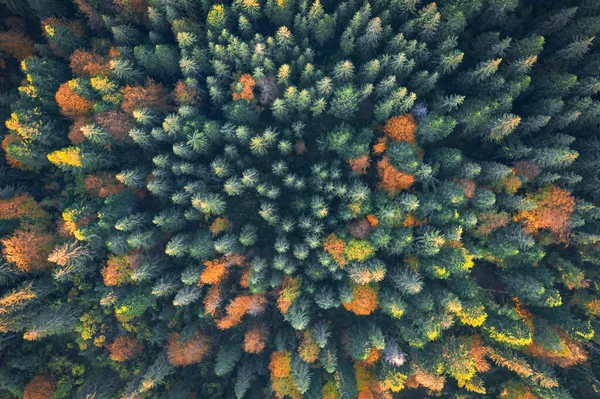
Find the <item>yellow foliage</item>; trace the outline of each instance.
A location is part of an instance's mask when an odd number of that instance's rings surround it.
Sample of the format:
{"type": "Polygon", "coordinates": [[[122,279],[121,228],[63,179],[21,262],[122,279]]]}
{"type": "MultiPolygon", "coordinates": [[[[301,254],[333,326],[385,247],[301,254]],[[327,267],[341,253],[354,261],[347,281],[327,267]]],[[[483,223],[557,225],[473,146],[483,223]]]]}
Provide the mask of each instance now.
{"type": "Polygon", "coordinates": [[[49,161],[55,165],[60,166],[64,166],[64,165],[76,167],[82,167],[82,157],[81,150],[76,147],[69,147],[59,150],[55,151],[47,155],[49,161]]]}

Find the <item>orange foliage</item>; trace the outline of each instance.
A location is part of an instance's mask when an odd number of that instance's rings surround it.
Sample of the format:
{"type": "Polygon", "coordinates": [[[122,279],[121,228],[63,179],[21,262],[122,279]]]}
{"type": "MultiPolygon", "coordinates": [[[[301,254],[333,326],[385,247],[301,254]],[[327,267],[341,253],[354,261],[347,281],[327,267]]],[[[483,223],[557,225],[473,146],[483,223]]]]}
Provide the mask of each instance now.
{"type": "Polygon", "coordinates": [[[386,136],[387,137],[393,140],[413,143],[415,142],[416,124],[412,114],[403,114],[405,115],[391,117],[386,123],[382,129],[386,136]]]}
{"type": "Polygon", "coordinates": [[[561,240],[566,240],[569,232],[570,224],[570,216],[574,210],[575,206],[575,200],[570,192],[554,185],[550,185],[536,193],[527,195],[528,199],[532,200],[536,203],[537,208],[527,211],[521,211],[515,216],[515,220],[521,222],[525,231],[529,233],[534,233],[542,229],[546,229],[552,232],[561,240]]]}
{"type": "Polygon", "coordinates": [[[212,223],[210,227],[210,230],[214,237],[215,236],[225,231],[229,228],[229,221],[227,217],[217,217],[212,223]]]}
{"type": "Polygon", "coordinates": [[[344,256],[344,251],[347,244],[342,240],[337,238],[335,234],[331,233],[325,240],[323,244],[324,250],[328,252],[333,258],[336,262],[341,267],[345,266],[347,262],[344,256]]]}
{"type": "Polygon", "coordinates": [[[370,164],[370,160],[368,154],[362,156],[357,158],[351,159],[348,161],[351,168],[356,175],[362,175],[367,173],[367,168],[368,168],[370,164]]]}
{"type": "Polygon", "coordinates": [[[386,156],[378,162],[377,166],[378,174],[380,181],[379,187],[392,196],[410,187],[414,184],[414,176],[397,170],[393,166],[389,160],[389,156],[386,156]]]}
{"type": "Polygon", "coordinates": [[[168,338],[167,349],[167,354],[169,362],[174,366],[186,366],[191,364],[198,363],[210,352],[210,342],[208,337],[198,332],[193,336],[188,338],[182,342],[180,333],[171,333],[168,338]]]}
{"type": "Polygon", "coordinates": [[[269,370],[271,371],[271,375],[277,378],[283,378],[289,376],[291,372],[291,354],[289,351],[279,352],[276,351],[271,354],[269,366],[269,370]]]}
{"type": "MultiPolygon", "coordinates": [[[[413,368],[413,373],[411,376],[418,385],[425,387],[433,391],[440,391],[443,389],[446,380],[444,376],[434,375],[436,374],[429,373],[422,369],[418,366],[414,365],[413,368]]],[[[408,380],[407,383],[408,386],[408,380]]]]}
{"type": "Polygon", "coordinates": [[[71,89],[69,82],[66,82],[61,85],[56,93],[55,98],[62,114],[73,119],[86,116],[93,110],[93,103],[90,101],[82,97],[71,89]]]}
{"type": "Polygon", "coordinates": [[[115,339],[114,342],[107,347],[110,353],[110,359],[116,362],[123,362],[132,358],[143,351],[143,345],[138,342],[135,338],[124,336],[120,336],[115,339]]]}
{"type": "Polygon", "coordinates": [[[103,112],[95,115],[95,121],[110,134],[112,138],[120,142],[130,142],[131,140],[129,134],[130,130],[135,126],[134,120],[130,115],[120,111],[109,111],[107,112],[103,112]]]}
{"type": "Polygon", "coordinates": [[[74,74],[80,76],[87,76],[91,77],[105,73],[108,71],[108,64],[104,58],[99,54],[93,51],[81,50],[75,50],[70,57],[70,67],[74,74]]]}
{"type": "Polygon", "coordinates": [[[84,185],[86,192],[101,198],[105,198],[123,191],[125,187],[122,183],[118,182],[113,174],[107,172],[96,175],[89,175],[86,179],[84,185]]]}
{"type": "Polygon", "coordinates": [[[313,337],[311,331],[305,330],[303,334],[303,339],[298,349],[299,356],[303,360],[308,363],[314,363],[318,358],[319,353],[320,349],[313,337]]]}
{"type": "Polygon", "coordinates": [[[121,106],[123,110],[129,114],[133,114],[134,110],[138,109],[147,108],[164,112],[169,112],[172,108],[169,104],[169,94],[166,88],[161,83],[155,83],[152,79],[148,79],[143,86],[139,85],[133,86],[129,85],[122,89],[123,99],[121,106]]]}
{"type": "Polygon", "coordinates": [[[486,212],[478,215],[478,223],[479,225],[476,230],[477,234],[484,236],[491,234],[496,229],[506,226],[508,223],[508,214],[504,212],[498,213],[486,212]]]}
{"type": "Polygon", "coordinates": [[[55,239],[54,235],[43,231],[38,227],[26,227],[15,230],[12,236],[1,241],[4,247],[2,251],[3,256],[8,262],[13,263],[16,267],[25,272],[36,272],[46,270],[50,265],[47,259],[54,247],[55,239]]]}
{"type": "Polygon", "coordinates": [[[253,91],[255,84],[255,82],[251,75],[246,73],[241,75],[238,83],[233,83],[233,92],[232,94],[233,100],[241,100],[239,99],[245,100],[249,103],[254,97],[253,91]],[[241,83],[241,90],[238,89],[241,83]]]}
{"type": "Polygon", "coordinates": [[[78,7],[81,12],[87,16],[89,23],[90,27],[94,29],[101,28],[105,26],[103,21],[102,16],[92,5],[88,4],[92,0],[74,0],[78,7]]]}
{"type": "Polygon", "coordinates": [[[208,284],[218,284],[226,277],[227,273],[227,265],[223,259],[218,258],[211,261],[207,260],[203,261],[205,268],[200,276],[199,285],[208,284]]]}
{"type": "Polygon", "coordinates": [[[17,31],[11,30],[7,32],[0,32],[0,50],[5,53],[15,58],[20,61],[33,55],[35,52],[34,42],[23,33],[17,31]]]}
{"type": "Polygon", "coordinates": [[[366,365],[370,365],[375,363],[381,356],[381,351],[378,349],[373,347],[369,352],[367,358],[362,362],[366,365]]]}
{"type": "Polygon", "coordinates": [[[86,138],[85,137],[81,129],[88,124],[89,124],[89,120],[86,118],[77,118],[74,122],[70,127],[68,136],[73,144],[78,144],[84,142],[86,138]]]}
{"type": "Polygon", "coordinates": [[[221,291],[221,287],[218,285],[213,285],[208,291],[203,301],[205,309],[205,313],[213,317],[214,317],[216,312],[220,305],[222,300],[221,291]]]}
{"type": "Polygon", "coordinates": [[[105,286],[119,286],[131,281],[131,274],[133,270],[126,256],[118,256],[112,255],[108,258],[106,266],[101,271],[105,286]]]}
{"type": "Polygon", "coordinates": [[[369,315],[377,308],[378,302],[378,285],[374,283],[363,285],[353,284],[352,283],[353,294],[353,298],[351,302],[343,303],[344,308],[349,311],[358,315],[369,315]]]}
{"type": "Polygon", "coordinates": [[[268,335],[268,330],[256,327],[252,327],[245,333],[244,338],[244,351],[247,353],[256,354],[260,353],[264,350],[266,343],[268,335]]]}
{"type": "Polygon", "coordinates": [[[23,218],[36,219],[48,217],[48,213],[28,194],[19,194],[10,199],[0,199],[0,219],[18,219],[23,218]]]}
{"type": "Polygon", "coordinates": [[[468,179],[459,179],[458,182],[462,187],[464,189],[465,195],[468,198],[473,198],[475,194],[476,187],[476,183],[472,180],[468,179]]]}
{"type": "Polygon", "coordinates": [[[49,399],[53,396],[56,384],[52,377],[45,376],[35,376],[29,381],[24,390],[22,399],[49,399]]]}
{"type": "Polygon", "coordinates": [[[23,139],[15,132],[10,133],[5,135],[1,143],[1,147],[5,154],[5,158],[7,163],[13,168],[22,169],[23,167],[21,162],[13,158],[8,154],[7,150],[11,144],[16,143],[22,142],[23,139]]]}
{"type": "Polygon", "coordinates": [[[253,313],[262,309],[266,303],[266,298],[262,295],[257,294],[249,296],[250,295],[235,297],[229,304],[226,309],[226,316],[217,322],[217,327],[222,330],[228,329],[240,323],[244,315],[248,313],[253,313]]]}
{"type": "Polygon", "coordinates": [[[551,351],[544,348],[539,344],[534,342],[527,346],[524,351],[531,356],[542,359],[548,363],[563,368],[567,368],[587,361],[587,354],[580,344],[568,337],[562,330],[559,334],[560,334],[562,341],[561,350],[558,352],[551,351]]]}
{"type": "Polygon", "coordinates": [[[500,395],[501,398],[508,399],[537,399],[538,397],[532,393],[529,387],[523,383],[519,381],[515,380],[511,380],[503,385],[504,389],[500,395]]]}
{"type": "Polygon", "coordinates": [[[145,18],[148,11],[148,0],[113,0],[115,4],[118,8],[119,13],[132,14],[136,15],[140,17],[145,18]]]}
{"type": "Polygon", "coordinates": [[[522,186],[522,182],[520,178],[516,176],[514,173],[510,174],[503,179],[500,183],[500,184],[506,193],[512,194],[516,193],[521,186],[522,186]]]}
{"type": "Polygon", "coordinates": [[[376,143],[373,147],[373,153],[377,155],[383,154],[386,151],[387,147],[387,139],[384,135],[384,137],[380,137],[378,138],[376,143]]]}
{"type": "Polygon", "coordinates": [[[589,301],[586,306],[587,309],[586,309],[588,313],[594,316],[599,316],[600,314],[600,299],[594,299],[590,301],[589,301]]]}
{"type": "Polygon", "coordinates": [[[477,335],[472,337],[471,342],[471,352],[470,350],[471,357],[474,361],[474,365],[477,372],[487,372],[491,369],[490,364],[486,359],[487,352],[484,346],[483,347],[483,342],[480,336],[477,335]]]}
{"type": "Polygon", "coordinates": [[[0,315],[9,312],[33,299],[37,297],[37,295],[33,289],[31,283],[30,283],[20,289],[11,291],[6,293],[0,300],[0,315]]]}
{"type": "Polygon", "coordinates": [[[300,295],[300,280],[286,275],[282,283],[282,288],[280,289],[279,296],[277,302],[278,308],[282,314],[285,314],[293,303],[300,295]]]}
{"type": "Polygon", "coordinates": [[[366,217],[367,220],[371,226],[372,227],[377,227],[379,223],[379,222],[378,218],[374,215],[372,214],[368,214],[366,217]]]}
{"type": "Polygon", "coordinates": [[[188,86],[183,80],[179,80],[175,86],[173,94],[174,98],[176,102],[179,106],[193,105],[197,105],[200,101],[200,96],[198,90],[188,86]]]}
{"type": "Polygon", "coordinates": [[[403,222],[403,226],[408,227],[417,227],[422,225],[426,223],[427,222],[427,218],[424,219],[426,220],[421,221],[417,219],[414,213],[408,213],[405,218],[403,222]]]}

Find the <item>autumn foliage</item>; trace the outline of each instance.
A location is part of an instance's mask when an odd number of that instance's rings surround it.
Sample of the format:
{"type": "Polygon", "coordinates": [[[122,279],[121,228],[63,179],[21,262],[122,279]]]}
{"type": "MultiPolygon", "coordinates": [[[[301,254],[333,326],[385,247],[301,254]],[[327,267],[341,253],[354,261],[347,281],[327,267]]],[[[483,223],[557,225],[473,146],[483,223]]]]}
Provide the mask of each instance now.
{"type": "Polygon", "coordinates": [[[109,173],[103,173],[95,175],[89,175],[85,180],[84,185],[85,191],[97,197],[104,198],[116,194],[124,190],[125,186],[121,183],[117,181],[114,175],[109,173]]]}
{"type": "Polygon", "coordinates": [[[111,255],[101,273],[106,286],[119,286],[131,281],[131,274],[133,270],[126,256],[117,256],[111,255]]]}
{"type": "Polygon", "coordinates": [[[353,300],[347,303],[342,303],[345,309],[357,315],[369,315],[378,307],[378,284],[373,283],[362,285],[352,283],[353,295],[353,300]]]}
{"type": "Polygon", "coordinates": [[[41,207],[39,203],[28,194],[19,194],[9,199],[0,199],[0,219],[22,219],[20,218],[37,219],[48,217],[48,213],[41,207]]]}
{"type": "Polygon", "coordinates": [[[244,334],[244,341],[243,345],[245,353],[257,354],[262,352],[265,348],[268,336],[268,330],[257,327],[252,327],[244,334]]]}
{"type": "Polygon", "coordinates": [[[54,247],[55,237],[53,234],[45,232],[37,227],[26,226],[18,229],[9,237],[2,240],[3,248],[2,253],[5,259],[9,262],[13,264],[19,269],[25,272],[40,272],[46,270],[50,265],[47,259],[54,247]]]}
{"type": "Polygon", "coordinates": [[[554,185],[550,185],[533,194],[528,194],[528,198],[538,206],[531,210],[524,210],[519,212],[514,218],[521,222],[525,231],[529,233],[534,233],[542,229],[548,230],[564,241],[568,235],[570,226],[570,216],[573,212],[575,208],[575,200],[570,192],[554,185]]]}
{"type": "Polygon", "coordinates": [[[27,37],[25,33],[12,30],[7,32],[0,32],[0,51],[1,51],[15,58],[20,61],[33,55],[35,51],[34,43],[31,39],[27,37]]]}
{"type": "Polygon", "coordinates": [[[169,101],[169,94],[167,90],[162,84],[154,82],[152,79],[148,79],[143,86],[139,85],[133,86],[127,86],[120,91],[123,95],[123,100],[120,107],[128,114],[132,114],[135,110],[147,108],[164,112],[168,112],[171,108],[169,101]]]}
{"type": "Polygon", "coordinates": [[[391,117],[386,123],[382,129],[386,137],[392,140],[413,143],[415,142],[416,124],[412,114],[403,114],[405,115],[391,117]]]}
{"type": "Polygon", "coordinates": [[[51,399],[53,395],[55,390],[56,384],[53,378],[46,376],[35,376],[29,381],[24,390],[22,399],[51,399]]]}
{"type": "Polygon", "coordinates": [[[186,366],[192,364],[201,362],[210,351],[210,342],[208,337],[198,332],[196,334],[182,341],[182,336],[178,333],[171,333],[168,338],[167,349],[167,354],[169,362],[174,366],[186,366]]]}
{"type": "Polygon", "coordinates": [[[394,167],[391,163],[388,156],[384,156],[377,164],[377,170],[380,182],[378,186],[389,194],[393,196],[404,190],[410,188],[414,183],[414,176],[397,170],[394,167]]]}
{"type": "Polygon", "coordinates": [[[94,76],[105,73],[109,70],[107,61],[99,54],[93,51],[81,50],[75,50],[70,57],[70,68],[77,76],[94,76]]]}
{"type": "Polygon", "coordinates": [[[75,119],[88,115],[93,109],[93,103],[76,93],[71,87],[70,82],[66,82],[61,85],[56,93],[55,98],[62,114],[70,118],[75,119]]]}
{"type": "Polygon", "coordinates": [[[353,172],[357,175],[363,175],[367,173],[367,170],[370,164],[369,154],[366,154],[362,156],[357,158],[351,159],[348,161],[351,168],[353,172]]]}
{"type": "Polygon", "coordinates": [[[131,140],[129,134],[130,130],[134,127],[134,119],[129,114],[119,111],[107,111],[95,115],[95,121],[110,134],[112,138],[118,142],[130,142],[131,140]]]}
{"type": "Polygon", "coordinates": [[[108,349],[110,353],[110,359],[116,362],[123,362],[132,358],[141,353],[143,349],[143,345],[141,344],[134,338],[126,336],[120,336],[115,339],[112,344],[108,345],[108,349]]]}
{"type": "Polygon", "coordinates": [[[255,81],[250,74],[242,74],[238,82],[233,84],[233,92],[232,94],[233,100],[244,100],[248,101],[248,102],[254,98],[253,90],[255,85],[255,81]]]}
{"type": "Polygon", "coordinates": [[[343,240],[339,239],[334,233],[331,233],[325,240],[323,244],[323,248],[331,255],[338,265],[343,268],[346,265],[347,261],[344,256],[346,244],[343,240]]]}

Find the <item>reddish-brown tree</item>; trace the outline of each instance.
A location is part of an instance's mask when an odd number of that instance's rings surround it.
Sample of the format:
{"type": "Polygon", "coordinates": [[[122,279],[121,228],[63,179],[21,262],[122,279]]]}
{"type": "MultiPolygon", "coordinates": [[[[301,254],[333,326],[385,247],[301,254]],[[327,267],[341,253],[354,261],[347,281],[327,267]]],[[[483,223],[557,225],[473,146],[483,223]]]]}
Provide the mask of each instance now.
{"type": "Polygon", "coordinates": [[[0,50],[10,56],[15,58],[20,61],[33,55],[35,52],[34,42],[22,32],[11,30],[7,32],[0,32],[0,50]]]}
{"type": "Polygon", "coordinates": [[[386,156],[378,162],[377,167],[378,175],[380,180],[379,187],[385,191],[390,195],[393,196],[404,190],[410,188],[414,183],[414,176],[400,171],[396,170],[389,160],[389,156],[386,156]]]}
{"type": "Polygon", "coordinates": [[[99,54],[93,51],[81,50],[75,50],[70,57],[70,67],[74,74],[78,76],[87,76],[91,77],[109,72],[108,64],[106,60],[99,54]]]}
{"type": "Polygon", "coordinates": [[[403,114],[405,115],[391,117],[384,126],[382,130],[389,139],[397,141],[402,141],[411,143],[415,143],[416,124],[412,114],[403,114]]]}
{"type": "Polygon", "coordinates": [[[268,330],[262,328],[256,327],[252,327],[247,330],[244,336],[244,351],[247,353],[256,354],[260,353],[264,350],[268,336],[268,330]]]}
{"type": "Polygon", "coordinates": [[[357,158],[351,159],[348,161],[351,168],[356,175],[363,175],[367,173],[367,170],[370,164],[370,160],[368,154],[366,154],[362,156],[357,158]]]}
{"type": "Polygon", "coordinates": [[[129,114],[119,111],[107,111],[95,115],[95,121],[110,134],[112,138],[119,142],[132,142],[129,133],[130,131],[135,125],[134,119],[129,114]]]}
{"type": "Polygon", "coordinates": [[[139,85],[133,86],[127,86],[120,91],[123,95],[123,100],[121,104],[122,109],[129,114],[133,114],[133,111],[137,109],[149,108],[155,110],[166,112],[170,111],[172,108],[169,103],[169,94],[166,88],[161,83],[155,83],[152,79],[148,79],[143,86],[139,85]]]}
{"type": "Polygon", "coordinates": [[[173,93],[174,98],[176,102],[179,106],[193,105],[197,105],[200,101],[199,91],[189,86],[183,80],[179,80],[175,86],[173,93]]]}
{"type": "Polygon", "coordinates": [[[110,353],[110,359],[116,362],[123,362],[132,358],[141,353],[143,349],[143,345],[138,342],[135,338],[126,336],[120,336],[115,339],[113,343],[107,346],[110,353]]]}
{"type": "Polygon", "coordinates": [[[59,106],[61,113],[66,116],[73,119],[81,118],[87,116],[93,109],[93,103],[73,91],[68,82],[64,82],[59,88],[56,94],[55,98],[59,106]]]}
{"type": "Polygon", "coordinates": [[[9,199],[0,199],[0,219],[18,219],[22,218],[35,219],[45,218],[49,216],[47,212],[28,194],[19,194],[9,199]]]}
{"type": "Polygon", "coordinates": [[[23,399],[51,399],[54,393],[56,384],[53,378],[48,376],[34,376],[28,383],[25,387],[23,394],[23,399]]]}
{"type": "Polygon", "coordinates": [[[95,175],[89,175],[85,180],[84,185],[85,191],[97,197],[104,198],[116,194],[124,190],[125,186],[121,183],[117,181],[115,176],[110,173],[106,172],[95,175]]]}
{"type": "Polygon", "coordinates": [[[111,255],[108,259],[106,265],[101,272],[105,286],[119,286],[131,281],[131,274],[133,270],[126,256],[119,256],[111,255]]]}
{"type": "Polygon", "coordinates": [[[55,237],[53,234],[43,231],[39,227],[25,226],[18,229],[8,238],[1,241],[4,247],[2,251],[5,259],[21,270],[27,272],[36,272],[43,271],[50,267],[50,263],[47,259],[54,247],[55,241],[55,237]]]}
{"type": "Polygon", "coordinates": [[[191,364],[198,363],[210,352],[210,342],[208,337],[198,332],[182,342],[180,333],[171,333],[168,338],[167,349],[167,354],[169,362],[174,366],[186,366],[191,364]]]}

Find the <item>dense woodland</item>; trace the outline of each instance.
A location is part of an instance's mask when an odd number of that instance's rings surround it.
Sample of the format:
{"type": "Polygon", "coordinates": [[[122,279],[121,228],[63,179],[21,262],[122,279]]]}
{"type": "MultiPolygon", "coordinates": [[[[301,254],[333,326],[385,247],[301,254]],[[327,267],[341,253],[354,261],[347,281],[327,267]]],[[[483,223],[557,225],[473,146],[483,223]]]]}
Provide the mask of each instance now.
{"type": "Polygon", "coordinates": [[[177,0],[0,0],[0,237],[0,399],[50,399],[241,398],[342,399],[440,398],[572,399],[600,397],[600,38],[600,0],[177,0]]]}

